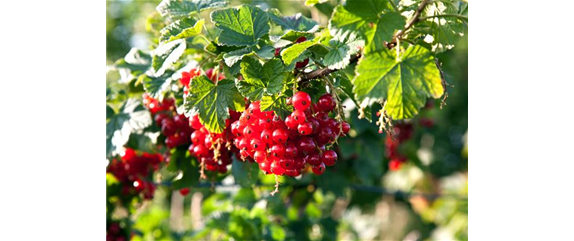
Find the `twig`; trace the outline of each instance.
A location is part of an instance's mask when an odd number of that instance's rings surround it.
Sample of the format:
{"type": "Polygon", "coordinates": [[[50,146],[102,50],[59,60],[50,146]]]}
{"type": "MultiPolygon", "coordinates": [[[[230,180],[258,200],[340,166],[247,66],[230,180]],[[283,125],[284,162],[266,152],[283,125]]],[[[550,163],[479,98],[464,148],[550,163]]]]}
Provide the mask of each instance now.
{"type": "Polygon", "coordinates": [[[270,193],[271,196],[273,196],[277,193],[280,191],[278,191],[279,187],[279,184],[278,175],[275,175],[275,190],[270,193]]]}
{"type": "Polygon", "coordinates": [[[453,14],[444,14],[440,15],[428,16],[423,17],[419,17],[419,20],[423,20],[428,19],[442,17],[454,17],[464,19],[468,19],[468,17],[463,15],[453,14]]]}
{"type": "Polygon", "coordinates": [[[418,7],[413,16],[409,21],[405,27],[404,29],[400,30],[394,35],[392,40],[391,41],[387,46],[389,49],[395,46],[397,42],[397,40],[402,38],[403,34],[408,30],[416,23],[421,20],[420,16],[422,12],[428,3],[430,1],[426,0],[423,0],[418,7]]]}
{"type": "MultiPolygon", "coordinates": [[[[299,79],[299,82],[306,82],[315,79],[321,78],[339,70],[340,69],[336,69],[322,68],[323,69],[318,69],[308,73],[304,73],[300,74],[303,76],[299,79]]],[[[359,54],[354,55],[350,60],[350,64],[358,62],[361,56],[360,52],[359,54]]]]}
{"type": "Polygon", "coordinates": [[[440,74],[442,87],[443,87],[444,91],[443,97],[441,101],[440,109],[442,109],[446,104],[446,99],[448,98],[448,94],[447,85],[450,86],[446,81],[446,79],[442,70],[439,62],[438,59],[435,58],[435,63],[440,74]]]}

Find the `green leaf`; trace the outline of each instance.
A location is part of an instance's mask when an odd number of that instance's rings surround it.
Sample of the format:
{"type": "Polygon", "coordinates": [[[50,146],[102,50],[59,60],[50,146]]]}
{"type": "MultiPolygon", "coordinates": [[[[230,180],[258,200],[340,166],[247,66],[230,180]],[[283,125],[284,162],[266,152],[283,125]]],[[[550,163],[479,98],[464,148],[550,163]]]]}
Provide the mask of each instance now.
{"type": "Polygon", "coordinates": [[[331,40],[329,44],[333,47],[325,56],[323,62],[329,69],[340,69],[344,68],[349,64],[350,60],[350,49],[347,45],[336,40],[331,40]]]}
{"type": "Polygon", "coordinates": [[[246,56],[251,55],[254,53],[258,56],[264,59],[272,59],[274,56],[275,52],[275,48],[269,45],[264,45],[260,47],[260,48],[256,46],[254,47],[247,47],[245,48],[224,53],[223,57],[226,64],[226,65],[230,67],[237,63],[241,61],[242,58],[246,56]]]}
{"type": "Polygon", "coordinates": [[[283,81],[286,75],[284,71],[284,67],[279,59],[273,59],[267,62],[263,66],[257,59],[251,58],[245,58],[241,64],[241,70],[244,80],[240,81],[236,79],[236,84],[240,93],[245,97],[253,101],[260,100],[263,96],[276,94],[280,92],[283,86],[283,81]]]}
{"type": "Polygon", "coordinates": [[[125,57],[115,62],[115,67],[119,69],[128,69],[135,75],[143,73],[150,68],[152,58],[150,54],[146,53],[141,50],[136,48],[132,48],[126,55],[125,57]]]}
{"type": "Polygon", "coordinates": [[[250,163],[235,159],[232,162],[231,174],[233,175],[235,182],[243,187],[250,187],[257,182],[258,178],[258,172],[259,168],[257,166],[250,163]]]}
{"type": "Polygon", "coordinates": [[[262,111],[266,111],[270,110],[274,111],[277,115],[283,119],[293,111],[292,106],[287,105],[286,102],[286,97],[282,95],[280,96],[262,96],[260,104],[260,108],[262,111]]]}
{"type": "MultiPolygon", "coordinates": [[[[429,18],[424,21],[422,25],[427,27],[426,31],[421,30],[433,37],[424,39],[430,43],[434,52],[439,53],[453,48],[460,38],[464,35],[464,31],[466,24],[464,21],[456,17],[436,17],[432,18],[429,18]]],[[[464,16],[466,14],[467,8],[465,4],[456,5],[452,2],[432,2],[434,3],[429,3],[423,12],[422,16],[428,17],[429,16],[433,16],[449,14],[456,14],[464,16]]]]}
{"type": "Polygon", "coordinates": [[[303,32],[310,33],[315,32],[320,28],[319,24],[315,21],[304,16],[300,13],[290,16],[283,16],[278,9],[269,9],[267,11],[272,21],[276,24],[280,26],[284,30],[293,30],[299,32],[303,32]]]}
{"type": "Polygon", "coordinates": [[[283,60],[286,65],[290,65],[293,61],[303,54],[304,51],[308,48],[318,43],[319,39],[320,38],[314,38],[316,39],[306,41],[299,43],[294,44],[291,46],[281,51],[281,55],[283,60]]]}
{"type": "Polygon", "coordinates": [[[251,46],[258,43],[259,38],[269,34],[270,28],[268,15],[262,10],[260,8],[248,5],[243,5],[238,8],[231,8],[213,11],[211,14],[211,21],[214,22],[216,27],[222,30],[218,38],[218,43],[223,45],[240,46],[251,46]]]}
{"type": "Polygon", "coordinates": [[[123,104],[118,113],[113,115],[107,120],[106,129],[106,155],[108,156],[119,147],[127,143],[128,140],[131,133],[142,130],[152,124],[151,114],[145,109],[139,100],[130,98],[123,104]]]}
{"type": "Polygon", "coordinates": [[[237,63],[246,55],[252,53],[252,49],[249,47],[246,48],[237,50],[225,53],[224,53],[223,57],[226,64],[226,65],[230,67],[237,63]]]}
{"type": "Polygon", "coordinates": [[[306,0],[305,5],[310,6],[314,6],[315,4],[327,2],[327,0],[306,0]]]}
{"type": "Polygon", "coordinates": [[[162,76],[165,70],[173,65],[173,63],[179,59],[183,53],[186,47],[186,43],[184,39],[180,39],[178,40],[172,41],[162,45],[158,46],[153,52],[152,66],[154,70],[156,76],[162,76]]]}
{"type": "Polygon", "coordinates": [[[238,111],[244,108],[245,103],[243,98],[237,90],[233,81],[228,79],[221,80],[216,85],[204,75],[192,79],[189,89],[189,93],[184,100],[184,107],[187,116],[191,116],[194,113],[198,113],[200,121],[211,133],[222,133],[226,126],[225,122],[229,117],[229,109],[237,110],[238,111]]]}
{"type": "Polygon", "coordinates": [[[356,77],[352,80],[355,86],[354,90],[357,100],[362,101],[361,106],[366,106],[376,102],[380,102],[387,101],[385,108],[392,119],[402,119],[411,118],[418,113],[418,110],[425,105],[427,97],[439,98],[444,92],[439,71],[435,63],[434,58],[428,50],[420,46],[410,46],[397,61],[395,50],[389,50],[385,49],[365,55],[356,68],[356,77]]]}
{"type": "Polygon", "coordinates": [[[227,2],[223,0],[193,0],[189,1],[173,0],[163,0],[156,8],[162,17],[168,17],[172,19],[176,19],[185,17],[189,16],[193,12],[199,12],[203,10],[212,8],[223,7],[227,5],[227,2]]]}
{"type": "Polygon", "coordinates": [[[382,14],[376,25],[376,29],[374,34],[372,38],[368,39],[370,44],[367,45],[366,52],[376,51],[387,47],[384,44],[385,41],[390,41],[396,31],[401,29],[406,25],[406,20],[404,16],[397,12],[390,12],[388,13],[382,14]]]}
{"type": "Polygon", "coordinates": [[[161,101],[163,98],[164,93],[169,89],[172,83],[173,79],[170,74],[165,74],[159,77],[150,77],[146,75],[142,75],[143,77],[143,86],[146,92],[152,97],[161,101]]]}
{"type": "Polygon", "coordinates": [[[114,116],[115,115],[115,111],[108,105],[106,105],[106,120],[114,116]]]}
{"type": "Polygon", "coordinates": [[[202,29],[205,22],[205,20],[200,18],[199,22],[192,18],[187,17],[176,21],[167,26],[160,31],[161,35],[159,41],[163,43],[179,39],[188,38],[201,34],[202,29]]]}
{"type": "Polygon", "coordinates": [[[344,7],[339,5],[335,10],[332,18],[329,23],[329,29],[332,36],[336,39],[341,40],[349,38],[353,34],[359,34],[366,42],[367,47],[367,52],[375,51],[384,48],[383,41],[390,41],[394,33],[405,26],[406,20],[404,16],[397,12],[392,12],[388,0],[349,0],[344,7]]]}

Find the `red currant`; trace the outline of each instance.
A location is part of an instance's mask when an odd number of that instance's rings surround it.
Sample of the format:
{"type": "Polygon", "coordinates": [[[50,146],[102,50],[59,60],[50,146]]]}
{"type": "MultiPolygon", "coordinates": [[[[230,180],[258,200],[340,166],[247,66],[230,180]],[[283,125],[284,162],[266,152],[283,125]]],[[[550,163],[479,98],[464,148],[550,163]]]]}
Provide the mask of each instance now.
{"type": "Polygon", "coordinates": [[[299,91],[293,96],[292,101],[293,106],[296,110],[300,110],[304,111],[308,109],[310,107],[311,103],[311,98],[308,93],[301,91],[299,91]]]}

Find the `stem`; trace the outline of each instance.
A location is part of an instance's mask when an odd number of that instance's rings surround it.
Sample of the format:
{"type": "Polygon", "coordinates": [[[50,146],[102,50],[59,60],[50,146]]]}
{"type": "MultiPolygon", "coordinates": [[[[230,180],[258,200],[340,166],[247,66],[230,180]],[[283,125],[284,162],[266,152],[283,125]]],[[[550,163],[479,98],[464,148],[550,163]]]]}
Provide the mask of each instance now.
{"type": "Polygon", "coordinates": [[[392,40],[391,43],[396,43],[398,38],[399,39],[402,38],[403,34],[408,30],[417,22],[421,19],[419,18],[422,12],[428,3],[430,1],[426,0],[423,0],[418,7],[412,18],[409,21],[403,30],[399,30],[395,35],[392,40]]]}
{"type": "Polygon", "coordinates": [[[279,187],[279,184],[278,175],[275,175],[275,182],[276,182],[275,186],[275,190],[270,193],[271,196],[273,196],[280,191],[278,191],[279,187]]]}
{"type": "Polygon", "coordinates": [[[394,2],[393,0],[388,0],[395,11],[399,12],[399,10],[397,6],[394,2]]]}
{"type": "MultiPolygon", "coordinates": [[[[308,73],[302,73],[302,78],[300,78],[299,82],[306,82],[315,79],[321,78],[339,70],[340,69],[338,69],[321,68],[308,73]]],[[[361,56],[361,54],[357,54],[350,59],[350,63],[357,63],[361,56]]]]}
{"type": "Polygon", "coordinates": [[[467,20],[468,18],[467,16],[455,14],[444,14],[440,15],[436,15],[432,16],[420,17],[419,20],[424,20],[433,18],[444,17],[454,17],[461,18],[467,20]]]}
{"type": "Polygon", "coordinates": [[[338,119],[339,123],[339,133],[337,133],[337,140],[334,142],[338,144],[338,136],[343,132],[342,128],[342,124],[344,120],[344,111],[342,107],[341,100],[338,94],[335,92],[336,90],[331,80],[327,77],[322,77],[322,79],[326,82],[330,89],[332,94],[335,96],[336,100],[336,106],[337,114],[336,118],[338,119]]]}

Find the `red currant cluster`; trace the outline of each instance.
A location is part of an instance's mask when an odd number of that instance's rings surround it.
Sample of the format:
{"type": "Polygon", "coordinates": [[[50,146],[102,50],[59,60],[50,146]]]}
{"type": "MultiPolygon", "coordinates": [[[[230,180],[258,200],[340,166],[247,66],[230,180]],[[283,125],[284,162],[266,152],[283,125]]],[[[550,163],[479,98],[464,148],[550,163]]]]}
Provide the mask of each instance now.
{"type": "Polygon", "coordinates": [[[395,139],[390,135],[392,134],[387,134],[385,142],[385,156],[390,159],[389,164],[389,169],[393,171],[399,170],[402,164],[408,159],[403,155],[398,152],[398,148],[400,144],[411,138],[413,134],[413,128],[412,124],[408,123],[397,123],[393,128],[394,135],[395,139]]]}
{"type": "Polygon", "coordinates": [[[243,160],[253,160],[259,164],[260,169],[267,174],[284,175],[294,177],[300,175],[308,163],[313,171],[317,176],[323,174],[326,166],[332,166],[336,163],[337,155],[334,150],[327,150],[326,146],[333,143],[339,136],[348,133],[350,126],[347,122],[340,123],[327,115],[335,109],[336,104],[332,95],[328,94],[323,95],[316,104],[312,103],[310,96],[304,92],[298,92],[288,101],[295,109],[284,121],[272,111],[260,111],[260,102],[252,102],[236,121],[231,124],[231,131],[236,137],[234,143],[236,147],[240,149],[240,155],[243,160]]]}
{"type": "Polygon", "coordinates": [[[185,145],[190,143],[190,137],[192,130],[189,125],[188,118],[181,114],[178,115],[175,111],[174,99],[170,98],[165,98],[161,104],[156,100],[150,97],[146,94],[144,94],[144,104],[150,111],[154,115],[154,119],[157,125],[161,127],[162,134],[166,137],[165,142],[166,146],[171,149],[180,146],[185,145]]]}
{"type": "Polygon", "coordinates": [[[127,239],[124,233],[126,232],[124,228],[123,230],[118,222],[112,222],[108,227],[106,234],[106,241],[127,241],[127,239]]]}
{"type": "Polygon", "coordinates": [[[107,172],[113,174],[119,182],[123,183],[123,188],[122,190],[123,194],[127,195],[135,192],[135,194],[143,193],[145,199],[152,199],[155,189],[155,185],[150,181],[145,180],[149,175],[151,170],[157,170],[160,164],[163,160],[162,156],[158,154],[143,153],[142,155],[137,155],[135,150],[127,148],[121,157],[121,162],[114,158],[108,167],[107,172]]]}
{"type": "Polygon", "coordinates": [[[206,169],[209,171],[217,171],[220,173],[227,173],[227,165],[231,164],[232,159],[231,157],[233,153],[238,153],[238,150],[231,145],[232,136],[229,122],[239,118],[239,114],[234,111],[230,111],[231,119],[226,121],[227,126],[224,132],[218,134],[214,133],[211,133],[201,124],[197,115],[192,116],[190,123],[191,126],[194,130],[191,136],[192,143],[189,147],[190,154],[196,157],[200,163],[204,164],[206,169]]]}

